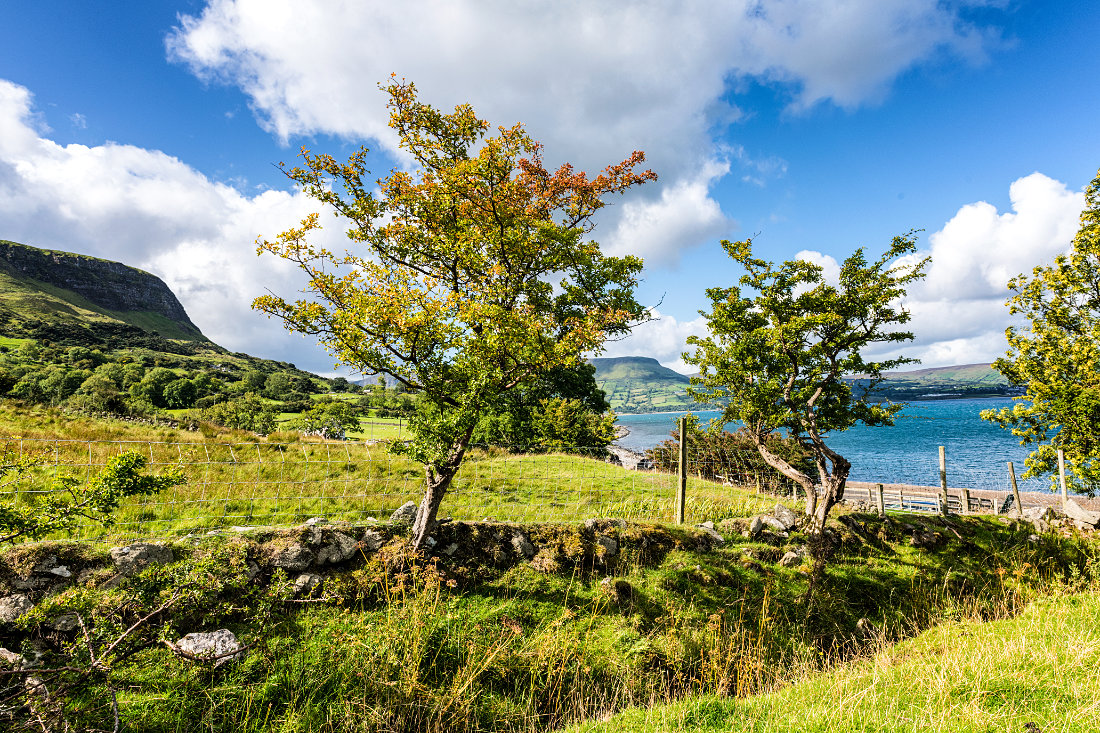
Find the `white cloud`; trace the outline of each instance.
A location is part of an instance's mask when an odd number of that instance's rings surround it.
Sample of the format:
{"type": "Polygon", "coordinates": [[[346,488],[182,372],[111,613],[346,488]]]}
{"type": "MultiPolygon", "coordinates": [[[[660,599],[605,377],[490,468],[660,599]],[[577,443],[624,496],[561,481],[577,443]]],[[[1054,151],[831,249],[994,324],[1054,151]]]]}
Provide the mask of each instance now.
{"type": "Polygon", "coordinates": [[[646,356],[654,358],[664,365],[685,374],[695,373],[698,369],[684,363],[681,356],[686,349],[686,338],[691,335],[706,335],[706,321],[702,316],[690,321],[679,321],[674,317],[662,314],[654,307],[650,312],[653,319],[635,328],[626,338],[608,343],[604,352],[599,355],[608,357],[631,356],[646,356]]]}
{"type": "MultiPolygon", "coordinates": [[[[248,95],[261,124],[281,139],[320,132],[374,141],[396,154],[396,139],[388,127],[384,96],[375,86],[395,72],[416,82],[423,98],[444,109],[465,101],[495,124],[525,121],[534,137],[547,143],[547,155],[590,171],[625,158],[634,149],[645,150],[661,181],[631,196],[638,208],[622,207],[624,234],[634,234],[653,258],[667,260],[694,238],[711,236],[715,227],[669,218],[669,204],[681,198],[712,223],[722,216],[703,171],[726,156],[712,136],[742,114],[726,97],[741,80],[753,78],[788,86],[793,110],[828,101],[849,108],[880,97],[899,73],[945,55],[978,60],[996,34],[969,26],[960,19],[960,10],[971,2],[934,0],[736,0],[720,3],[593,3],[580,0],[516,3],[509,0],[409,0],[399,3],[302,0],[211,0],[198,16],[184,15],[167,42],[170,55],[201,77],[236,85],[248,95]],[[632,230],[652,217],[683,230],[654,243],[632,230]]],[[[785,168],[780,159],[756,162],[745,178],[759,185],[785,168]]]]}
{"type": "MultiPolygon", "coordinates": [[[[299,359],[301,367],[329,370],[333,362],[248,306],[267,286],[285,297],[293,296],[302,280],[290,265],[271,256],[256,257],[254,241],[259,233],[269,237],[297,222],[316,207],[302,195],[272,190],[250,198],[231,187],[212,181],[179,160],[157,151],[110,143],[93,147],[56,144],[35,127],[31,92],[23,87],[0,79],[0,220],[4,227],[0,237],[35,246],[78,252],[123,262],[157,274],[175,291],[194,323],[211,339],[229,349],[285,360],[299,359]]],[[[341,236],[337,225],[321,236],[322,243],[341,236]]]]}
{"type": "Polygon", "coordinates": [[[795,259],[800,260],[817,265],[822,268],[822,274],[826,283],[835,285],[839,282],[840,270],[840,265],[834,257],[810,250],[802,250],[795,254],[795,259]]]}
{"type": "Polygon", "coordinates": [[[629,254],[641,256],[649,265],[666,263],[677,259],[680,252],[701,242],[721,237],[734,228],[735,223],[724,215],[716,201],[708,196],[709,183],[729,171],[729,165],[711,162],[693,179],[680,181],[663,189],[658,200],[635,199],[624,204],[614,232],[605,244],[607,253],[619,256],[629,254]]]}
{"type": "MultiPolygon", "coordinates": [[[[1050,263],[1057,254],[1068,251],[1079,224],[1079,215],[1085,204],[1083,193],[1071,191],[1066,185],[1037,172],[1013,181],[1009,190],[1012,210],[1000,214],[995,206],[983,201],[964,205],[943,227],[928,238],[929,248],[905,259],[908,263],[925,256],[931,256],[926,278],[910,286],[904,302],[913,317],[904,328],[915,333],[913,343],[881,347],[868,353],[878,358],[905,355],[921,359],[921,366],[929,367],[992,361],[1005,353],[1004,330],[1015,322],[1005,305],[1008,280],[1021,273],[1030,273],[1035,266],[1050,263]]],[[[800,252],[798,257],[820,263],[831,258],[815,252],[800,252]]]]}

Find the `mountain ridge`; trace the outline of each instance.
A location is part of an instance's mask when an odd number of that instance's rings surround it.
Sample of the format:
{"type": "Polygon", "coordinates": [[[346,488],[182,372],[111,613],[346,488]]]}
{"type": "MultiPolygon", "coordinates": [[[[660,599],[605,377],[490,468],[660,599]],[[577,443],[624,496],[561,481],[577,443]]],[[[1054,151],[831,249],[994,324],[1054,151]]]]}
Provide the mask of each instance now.
{"type": "Polygon", "coordinates": [[[190,319],[180,301],[161,279],[149,273],[122,263],[64,251],[43,249],[7,240],[0,240],[0,327],[6,335],[32,335],[40,332],[55,339],[98,340],[121,337],[134,328],[165,339],[180,341],[209,342],[190,319]]]}
{"type": "MultiPolygon", "coordinates": [[[[606,394],[613,410],[619,413],[682,411],[702,409],[687,394],[686,390],[691,378],[662,365],[653,357],[628,356],[594,358],[589,360],[596,368],[595,381],[606,394]]],[[[933,367],[885,373],[883,383],[876,388],[875,394],[883,399],[897,401],[1018,395],[1022,390],[1013,386],[989,362],[941,367],[933,367]]],[[[858,385],[861,377],[852,377],[848,381],[858,385]]]]}

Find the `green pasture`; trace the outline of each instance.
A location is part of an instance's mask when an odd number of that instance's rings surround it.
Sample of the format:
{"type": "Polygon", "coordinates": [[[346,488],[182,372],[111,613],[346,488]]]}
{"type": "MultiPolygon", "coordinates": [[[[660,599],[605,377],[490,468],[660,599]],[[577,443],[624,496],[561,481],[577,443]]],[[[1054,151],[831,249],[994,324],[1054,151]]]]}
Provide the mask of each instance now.
{"type": "MultiPolygon", "coordinates": [[[[0,494],[16,492],[17,501],[33,501],[47,488],[50,477],[63,472],[87,480],[119,452],[135,450],[147,457],[151,471],[180,467],[187,483],[160,494],[131,500],[114,513],[117,522],[108,535],[91,526],[81,529],[75,538],[168,537],[234,526],[291,525],[315,516],[352,521],[384,520],[405,501],[419,502],[423,491],[423,466],[392,453],[385,443],[299,441],[288,443],[161,442],[24,440],[19,445],[24,453],[38,453],[43,465],[27,483],[0,490],[0,494]]],[[[674,521],[677,477],[671,474],[629,470],[601,458],[561,453],[521,454],[475,449],[468,455],[441,508],[441,515],[466,520],[490,519],[523,522],[577,522],[596,516],[663,522],[674,521]]],[[[690,522],[748,516],[774,506],[774,496],[691,477],[687,488],[686,519],[690,522]]]]}

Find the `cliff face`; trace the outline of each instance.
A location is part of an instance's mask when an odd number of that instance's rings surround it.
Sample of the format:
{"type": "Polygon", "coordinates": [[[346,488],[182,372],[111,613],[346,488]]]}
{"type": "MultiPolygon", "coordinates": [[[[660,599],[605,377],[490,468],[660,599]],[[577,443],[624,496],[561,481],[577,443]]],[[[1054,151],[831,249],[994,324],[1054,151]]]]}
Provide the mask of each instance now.
{"type": "Polygon", "coordinates": [[[193,331],[197,338],[202,338],[200,331],[190,320],[182,305],[165,283],[154,275],[118,262],[104,260],[76,254],[51,250],[44,250],[0,239],[0,267],[14,275],[33,279],[43,283],[74,292],[100,308],[118,312],[147,312],[162,316],[178,324],[185,331],[193,331]]]}

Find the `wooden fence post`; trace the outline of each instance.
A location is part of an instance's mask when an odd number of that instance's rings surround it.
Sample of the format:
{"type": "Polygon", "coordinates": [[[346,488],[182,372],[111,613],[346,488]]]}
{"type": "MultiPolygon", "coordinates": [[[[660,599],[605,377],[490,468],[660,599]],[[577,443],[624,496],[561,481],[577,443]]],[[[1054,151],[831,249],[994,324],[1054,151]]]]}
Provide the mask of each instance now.
{"type": "Polygon", "coordinates": [[[1067,487],[1065,467],[1064,452],[1061,448],[1057,453],[1062,502],[1063,511],[1068,500],[1068,496],[1067,487]]]}
{"type": "Polygon", "coordinates": [[[885,518],[886,514],[885,510],[884,487],[882,483],[878,483],[877,486],[877,504],[878,514],[880,518],[885,518]]]}
{"type": "Polygon", "coordinates": [[[1007,464],[1011,488],[1016,509],[1016,516],[1022,519],[1023,513],[1022,505],[1017,483],[1013,462],[1009,461],[1007,464]]]}
{"type": "Polygon", "coordinates": [[[949,514],[948,499],[948,491],[945,446],[940,445],[939,448],[939,464],[942,506],[942,513],[945,517],[949,514]]]}
{"type": "Polygon", "coordinates": [[[679,419],[679,458],[678,485],[676,501],[676,523],[681,524],[685,523],[687,468],[687,420],[686,416],[679,419]]]}

